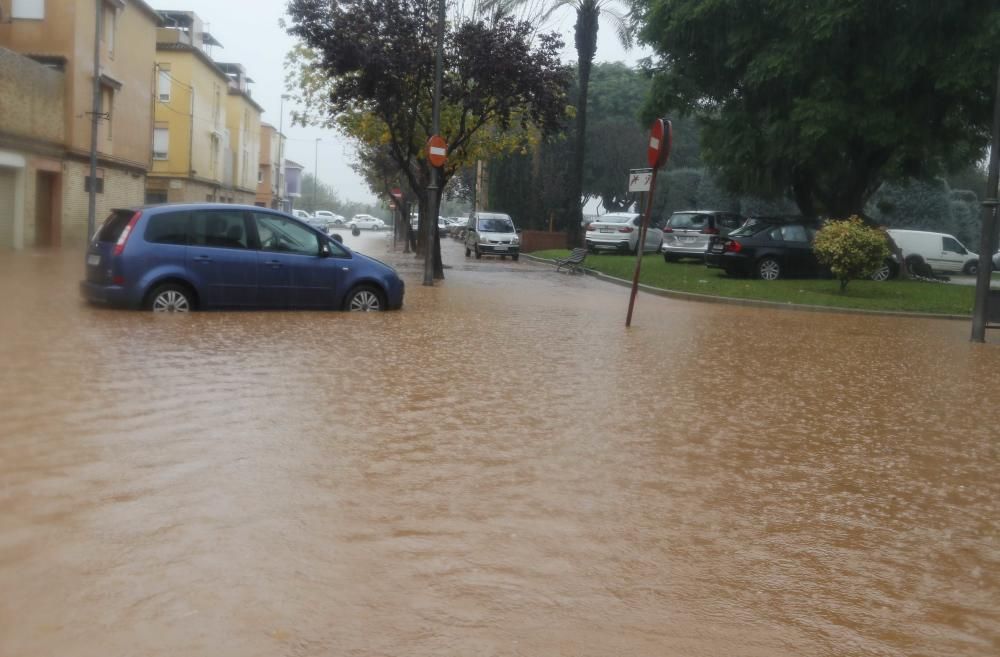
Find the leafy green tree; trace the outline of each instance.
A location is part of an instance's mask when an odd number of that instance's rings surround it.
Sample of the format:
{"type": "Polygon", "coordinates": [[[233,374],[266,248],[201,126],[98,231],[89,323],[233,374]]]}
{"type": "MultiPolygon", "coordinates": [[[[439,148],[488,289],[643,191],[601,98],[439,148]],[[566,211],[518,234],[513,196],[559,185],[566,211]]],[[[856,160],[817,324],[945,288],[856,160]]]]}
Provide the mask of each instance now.
{"type": "Polygon", "coordinates": [[[814,249],[819,262],[829,267],[840,283],[840,292],[844,293],[850,280],[860,278],[869,278],[884,262],[890,252],[887,239],[883,232],[869,226],[858,216],[853,216],[846,220],[829,221],[817,234],[814,241],[814,249]]]}
{"type": "MultiPolygon", "coordinates": [[[[428,187],[432,171],[422,151],[431,132],[431,113],[436,45],[435,30],[436,0],[290,0],[288,31],[303,42],[291,55],[289,80],[306,112],[297,117],[299,122],[317,122],[334,126],[365,143],[385,145],[419,202],[422,222],[428,220],[428,187]]],[[[556,34],[536,34],[532,24],[501,16],[488,20],[459,19],[446,25],[440,132],[448,144],[449,160],[444,170],[444,181],[475,159],[519,147],[522,143],[557,128],[566,113],[569,75],[557,56],[562,44],[556,34]]],[[[434,239],[435,277],[443,278],[439,241],[434,239]]]]}
{"type": "Polygon", "coordinates": [[[670,109],[701,118],[703,157],[719,172],[726,187],[741,193],[780,196],[790,191],[803,215],[846,216],[861,213],[867,200],[886,180],[902,176],[925,176],[980,159],[988,142],[996,64],[1000,54],[1000,14],[995,0],[890,0],[866,2],[779,0],[737,2],[732,0],[636,0],[641,40],[653,46],[659,56],[647,115],[658,115],[670,109]]]}

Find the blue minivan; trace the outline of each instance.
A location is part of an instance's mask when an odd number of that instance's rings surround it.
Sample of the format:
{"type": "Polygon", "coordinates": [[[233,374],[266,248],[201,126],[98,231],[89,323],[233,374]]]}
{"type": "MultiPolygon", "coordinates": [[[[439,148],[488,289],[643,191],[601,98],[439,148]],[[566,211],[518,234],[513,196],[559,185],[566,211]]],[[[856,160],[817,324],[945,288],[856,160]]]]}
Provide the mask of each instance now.
{"type": "Polygon", "coordinates": [[[339,309],[354,311],[376,311],[401,308],[405,286],[394,269],[377,260],[354,252],[316,229],[287,214],[259,207],[225,204],[168,204],[112,211],[89,244],[86,263],[86,279],[81,282],[81,292],[88,301],[163,312],[186,312],[190,310],[216,308],[339,309]]]}

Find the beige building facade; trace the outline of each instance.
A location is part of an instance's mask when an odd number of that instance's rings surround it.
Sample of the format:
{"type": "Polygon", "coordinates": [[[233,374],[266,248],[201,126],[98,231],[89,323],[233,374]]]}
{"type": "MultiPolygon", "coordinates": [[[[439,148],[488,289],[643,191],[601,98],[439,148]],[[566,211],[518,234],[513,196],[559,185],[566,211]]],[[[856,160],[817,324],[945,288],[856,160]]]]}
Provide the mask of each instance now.
{"type": "Polygon", "coordinates": [[[249,85],[252,81],[247,75],[244,67],[236,63],[219,63],[220,67],[226,72],[229,78],[229,85],[227,97],[227,125],[229,137],[227,180],[231,182],[231,195],[225,202],[255,204],[258,181],[262,107],[253,100],[250,94],[249,85]]]}
{"type": "Polygon", "coordinates": [[[276,209],[285,209],[283,188],[285,179],[284,168],[281,164],[283,160],[284,136],[273,126],[267,123],[261,123],[260,152],[256,205],[276,209]]]}
{"type": "Polygon", "coordinates": [[[0,250],[23,248],[27,246],[59,246],[61,242],[62,192],[63,183],[65,74],[4,48],[0,48],[0,165],[0,250]]]}
{"type": "MultiPolygon", "coordinates": [[[[51,126],[32,139],[47,144],[29,160],[24,154],[23,188],[17,206],[18,220],[11,237],[0,237],[0,248],[86,242],[90,147],[95,74],[101,87],[97,145],[98,167],[96,179],[98,224],[111,208],[143,203],[145,179],[151,160],[153,70],[156,28],[161,20],[153,9],[141,0],[0,0],[0,46],[32,60],[62,76],[62,100],[56,121],[49,108],[39,113],[61,128],[58,148],[49,150],[54,138],[51,126]],[[37,222],[38,206],[50,205],[59,218],[46,227],[37,222]],[[94,71],[94,39],[99,41],[99,67],[94,71]]],[[[51,98],[52,92],[42,81],[52,77],[39,72],[38,82],[0,89],[9,104],[28,104],[51,98]]],[[[23,122],[17,126],[4,118],[0,130],[5,133],[20,131],[19,139],[25,138],[23,122]]],[[[0,181],[0,204],[9,185],[0,181]]],[[[21,162],[7,153],[6,162],[21,162]]]]}

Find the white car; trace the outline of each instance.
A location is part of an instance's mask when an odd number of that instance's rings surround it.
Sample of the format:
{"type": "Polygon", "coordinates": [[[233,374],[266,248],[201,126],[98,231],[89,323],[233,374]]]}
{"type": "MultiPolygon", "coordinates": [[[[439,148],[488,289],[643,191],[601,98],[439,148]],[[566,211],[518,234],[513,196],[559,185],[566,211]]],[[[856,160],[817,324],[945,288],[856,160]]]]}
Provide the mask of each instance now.
{"type": "MultiPolygon", "coordinates": [[[[588,250],[595,253],[599,250],[611,250],[628,253],[637,253],[637,248],[642,219],[641,215],[634,213],[611,213],[601,216],[587,225],[585,235],[585,242],[588,250]]],[[[660,252],[663,242],[663,231],[651,225],[647,229],[643,252],[660,252]]]]}
{"type": "Polygon", "coordinates": [[[298,209],[294,209],[290,212],[297,218],[304,221],[308,221],[313,217],[309,213],[303,210],[298,209]]]}
{"type": "Polygon", "coordinates": [[[351,220],[349,226],[353,231],[354,228],[370,230],[380,230],[385,227],[385,223],[382,220],[370,215],[362,214],[360,215],[355,215],[351,220]]]}

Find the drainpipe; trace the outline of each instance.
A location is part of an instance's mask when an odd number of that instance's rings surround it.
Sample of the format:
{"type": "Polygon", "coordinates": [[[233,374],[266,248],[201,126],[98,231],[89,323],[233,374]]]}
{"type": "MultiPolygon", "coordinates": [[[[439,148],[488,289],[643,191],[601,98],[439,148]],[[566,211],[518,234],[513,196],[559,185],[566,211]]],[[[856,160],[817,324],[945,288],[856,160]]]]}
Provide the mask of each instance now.
{"type": "Polygon", "coordinates": [[[92,101],[91,122],[90,165],[89,173],[90,179],[88,202],[87,231],[87,246],[95,233],[96,201],[96,181],[98,130],[100,117],[101,103],[100,70],[100,38],[103,13],[103,0],[95,0],[95,28],[94,33],[92,101]]]}

